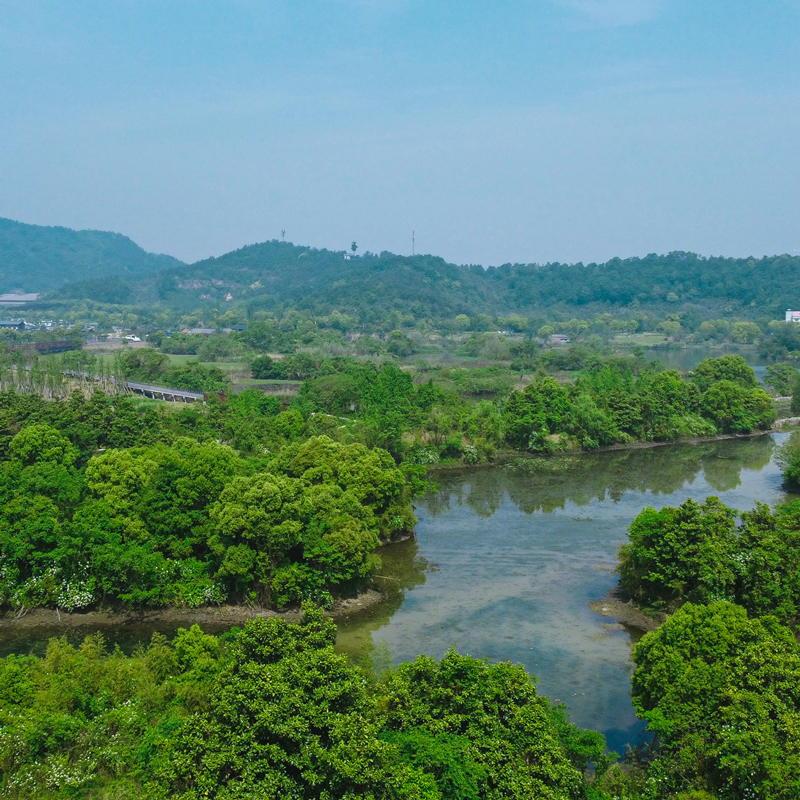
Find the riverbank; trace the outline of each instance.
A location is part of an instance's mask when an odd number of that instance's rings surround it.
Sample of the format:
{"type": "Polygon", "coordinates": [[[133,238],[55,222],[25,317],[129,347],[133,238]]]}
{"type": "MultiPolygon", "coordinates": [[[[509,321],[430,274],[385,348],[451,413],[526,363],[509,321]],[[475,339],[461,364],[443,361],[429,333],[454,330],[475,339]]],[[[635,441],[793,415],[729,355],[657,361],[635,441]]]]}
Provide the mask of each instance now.
{"type": "MultiPolygon", "coordinates": [[[[700,503],[712,494],[731,507],[752,508],[758,499],[773,504],[784,501],[770,436],[705,444],[697,447],[681,446],[532,462],[529,467],[447,471],[431,477],[442,490],[416,499],[417,539],[378,550],[383,563],[375,582],[387,598],[367,607],[363,596],[336,606],[337,652],[358,658],[370,653],[377,667],[415,659],[421,652],[440,659],[451,646],[477,657],[522,664],[537,680],[538,692],[554,700],[564,700],[575,724],[607,734],[610,749],[620,752],[638,743],[643,728],[630,702],[630,645],[659,621],[642,617],[624,600],[603,597],[617,584],[617,551],[633,518],[650,504],[678,506],[691,496],[700,503]],[[591,612],[586,602],[597,599],[598,603],[591,612]]],[[[0,655],[45,655],[50,637],[64,637],[75,647],[88,635],[101,633],[108,651],[118,647],[128,655],[151,642],[154,632],[171,640],[179,629],[197,623],[210,634],[221,635],[251,616],[275,614],[261,609],[163,609],[142,614],[115,614],[94,625],[95,615],[75,614],[65,626],[53,611],[26,629],[11,621],[0,622],[0,655]]],[[[30,626],[36,613],[30,612],[23,624],[30,626]]]]}
{"type": "Polygon", "coordinates": [[[493,460],[470,464],[461,462],[428,465],[428,472],[483,469],[505,464],[517,460],[556,458],[560,456],[573,456],[588,455],[607,452],[638,450],[686,444],[694,445],[729,440],[747,439],[785,432],[791,428],[800,426],[800,417],[777,419],[771,428],[764,430],[759,430],[744,434],[719,434],[714,436],[685,438],[671,441],[639,441],[605,446],[592,450],[579,448],[551,453],[508,450],[499,450],[493,460]]]}
{"type": "Polygon", "coordinates": [[[665,621],[667,615],[659,613],[655,616],[650,616],[625,596],[620,587],[616,586],[612,589],[600,600],[590,601],[588,605],[590,609],[604,617],[613,619],[622,626],[644,632],[655,630],[665,621]]]}
{"type": "MultiPolygon", "coordinates": [[[[303,613],[297,606],[283,612],[246,605],[223,605],[216,607],[184,608],[176,607],[135,611],[102,610],[69,613],[64,611],[41,608],[33,609],[17,617],[18,612],[7,612],[0,620],[0,628],[6,632],[39,629],[48,629],[52,631],[51,635],[58,635],[59,628],[65,633],[77,629],[89,629],[120,628],[145,625],[152,626],[173,626],[189,627],[195,624],[216,629],[244,624],[248,619],[278,617],[291,621],[297,621],[303,613]]],[[[351,616],[378,604],[385,599],[384,594],[373,587],[352,598],[339,598],[325,615],[337,619],[351,616]]]]}

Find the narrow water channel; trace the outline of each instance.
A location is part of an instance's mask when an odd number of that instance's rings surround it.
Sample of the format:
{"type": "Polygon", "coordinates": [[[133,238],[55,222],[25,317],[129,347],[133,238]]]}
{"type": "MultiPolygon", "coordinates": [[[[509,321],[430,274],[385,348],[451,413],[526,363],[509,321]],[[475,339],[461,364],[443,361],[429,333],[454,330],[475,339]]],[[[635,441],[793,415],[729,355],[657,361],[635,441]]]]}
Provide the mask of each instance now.
{"type": "MultiPolygon", "coordinates": [[[[384,603],[339,621],[338,649],[356,655],[371,653],[375,663],[409,660],[421,653],[440,658],[450,646],[476,657],[521,663],[537,679],[540,693],[565,702],[576,724],[604,732],[611,748],[623,753],[627,744],[635,744],[643,732],[630,704],[630,646],[638,635],[589,610],[588,601],[602,598],[615,584],[616,549],[626,540],[626,527],[644,506],[677,505],[690,497],[700,500],[714,494],[736,509],[750,509],[757,500],[774,505],[792,499],[782,493],[780,471],[772,458],[775,446],[786,438],[785,433],[751,438],[544,459],[529,459],[482,469],[439,472],[433,476],[440,489],[417,503],[417,539],[383,548],[380,583],[389,597],[384,603]]],[[[62,631],[30,629],[16,632],[0,622],[0,654],[43,652],[47,638],[62,631]]],[[[107,642],[129,652],[136,644],[148,642],[154,630],[175,634],[174,625],[131,625],[102,631],[107,642]]],[[[89,630],[72,630],[69,638],[77,643],[89,630]]]]}

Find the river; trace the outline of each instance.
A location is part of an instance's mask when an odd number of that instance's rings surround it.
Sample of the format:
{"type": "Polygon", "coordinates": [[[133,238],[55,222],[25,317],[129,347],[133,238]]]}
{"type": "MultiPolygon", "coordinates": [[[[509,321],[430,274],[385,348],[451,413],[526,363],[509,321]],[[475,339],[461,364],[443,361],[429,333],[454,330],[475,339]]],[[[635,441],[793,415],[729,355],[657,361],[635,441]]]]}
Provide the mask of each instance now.
{"type": "MultiPolygon", "coordinates": [[[[636,718],[630,701],[630,648],[638,633],[623,629],[588,609],[588,601],[602,598],[615,584],[616,551],[626,538],[626,527],[644,506],[677,505],[690,497],[700,500],[714,494],[736,509],[749,509],[759,500],[773,505],[790,499],[782,493],[780,471],[771,456],[786,433],[757,437],[519,461],[482,469],[442,471],[433,475],[440,489],[417,502],[418,538],[383,548],[380,583],[389,595],[386,602],[339,621],[338,649],[360,657],[369,652],[376,665],[412,659],[422,652],[440,658],[451,645],[472,656],[521,663],[538,681],[539,692],[565,703],[575,723],[604,732],[611,748],[621,753],[642,736],[643,726],[636,718]]],[[[0,653],[41,651],[50,632],[14,631],[0,629],[0,653]]],[[[107,641],[129,651],[137,643],[149,640],[155,626],[140,625],[104,631],[107,641]]]]}
{"type": "Polygon", "coordinates": [[[736,509],[749,509],[758,500],[773,504],[785,501],[779,469],[770,456],[785,433],[752,438],[525,461],[487,469],[441,472],[436,477],[441,490],[419,503],[417,540],[396,546],[381,571],[401,586],[392,602],[340,623],[339,645],[352,653],[373,643],[381,660],[405,661],[422,652],[438,658],[451,646],[476,657],[519,662],[537,679],[541,693],[565,702],[576,724],[602,731],[618,753],[637,742],[644,728],[635,716],[630,699],[630,647],[636,631],[614,630],[613,621],[591,611],[586,605],[615,586],[616,551],[626,538],[626,527],[644,506],[677,505],[690,497],[700,500],[714,494],[736,509]]]}

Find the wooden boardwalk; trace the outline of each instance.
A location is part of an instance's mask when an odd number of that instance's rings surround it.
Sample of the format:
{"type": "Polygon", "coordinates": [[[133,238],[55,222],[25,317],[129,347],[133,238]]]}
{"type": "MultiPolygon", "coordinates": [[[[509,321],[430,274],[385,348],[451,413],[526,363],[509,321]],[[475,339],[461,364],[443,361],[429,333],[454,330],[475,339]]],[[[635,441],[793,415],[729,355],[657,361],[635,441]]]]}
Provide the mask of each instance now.
{"type": "Polygon", "coordinates": [[[204,400],[204,394],[188,390],[170,388],[130,381],[126,381],[126,385],[129,390],[135,393],[154,399],[158,399],[184,403],[195,402],[204,400]]]}

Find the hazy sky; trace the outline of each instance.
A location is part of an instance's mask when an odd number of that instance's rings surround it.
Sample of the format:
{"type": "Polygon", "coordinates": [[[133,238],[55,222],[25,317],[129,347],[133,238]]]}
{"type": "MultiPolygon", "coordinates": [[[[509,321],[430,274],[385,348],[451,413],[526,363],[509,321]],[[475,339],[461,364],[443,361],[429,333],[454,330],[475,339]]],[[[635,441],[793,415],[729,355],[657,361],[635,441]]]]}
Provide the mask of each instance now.
{"type": "Polygon", "coordinates": [[[279,236],[298,243],[343,250],[355,238],[362,250],[410,252],[412,228],[417,231],[417,249],[463,263],[596,260],[674,250],[745,256],[800,251],[800,0],[508,0],[494,3],[465,0],[217,0],[213,2],[118,0],[49,2],[0,0],[0,215],[27,222],[120,231],[149,249],[192,260],[279,236]]]}

